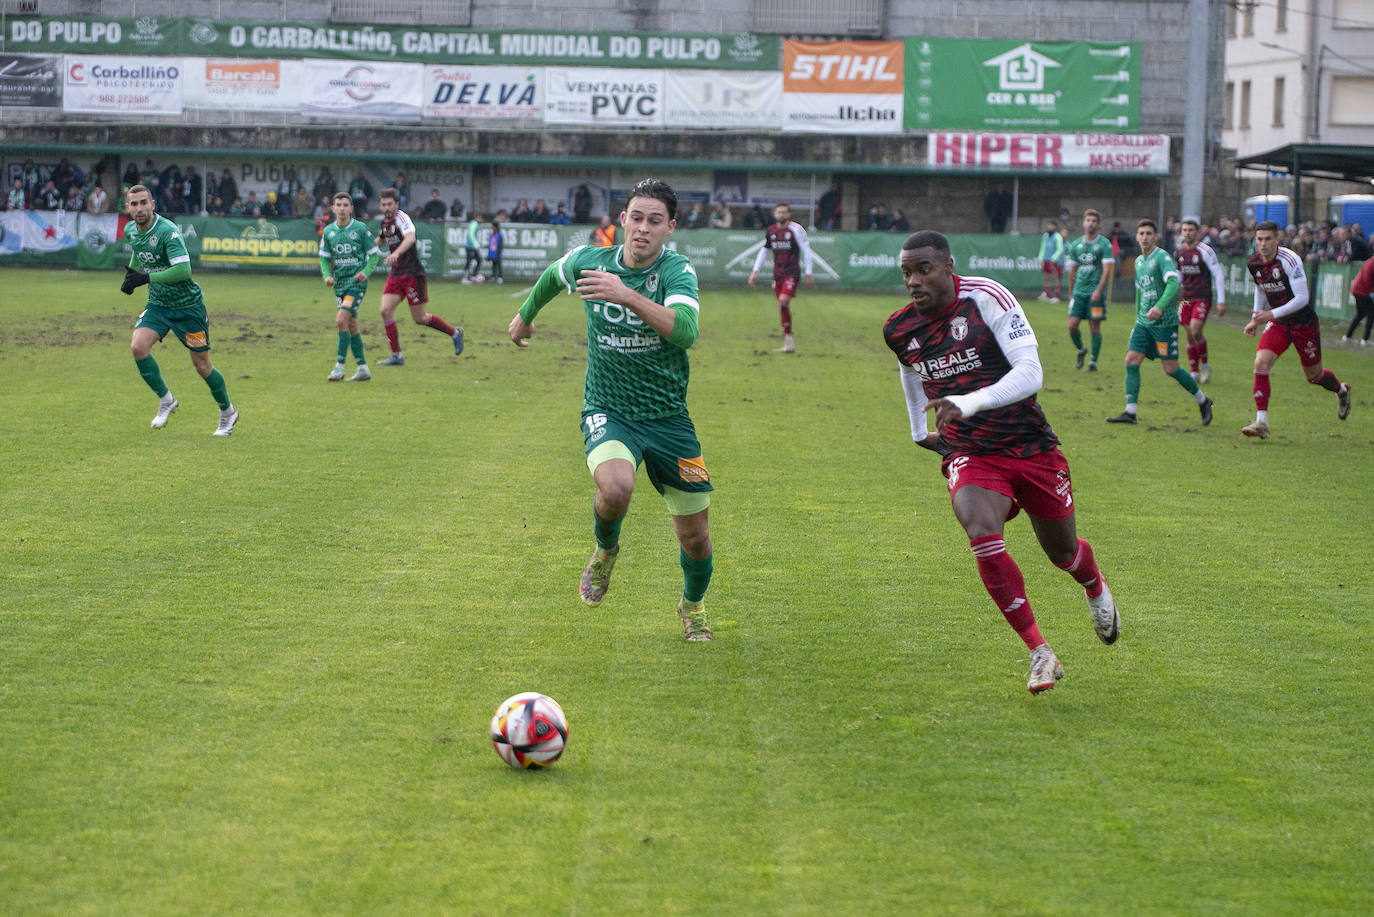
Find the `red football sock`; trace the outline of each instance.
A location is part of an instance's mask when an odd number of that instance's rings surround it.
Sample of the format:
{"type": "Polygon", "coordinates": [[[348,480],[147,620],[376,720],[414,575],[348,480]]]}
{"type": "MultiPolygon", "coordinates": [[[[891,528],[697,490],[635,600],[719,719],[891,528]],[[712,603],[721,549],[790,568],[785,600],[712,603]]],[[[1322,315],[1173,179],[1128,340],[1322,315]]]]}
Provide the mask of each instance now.
{"type": "Polygon", "coordinates": [[[1007,554],[1003,537],[998,534],[971,539],[970,545],[977,561],[978,570],[986,590],[1009,623],[1031,650],[1046,642],[1041,635],[1025,593],[1024,580],[1016,562],[1007,554]]]}
{"type": "Polygon", "coordinates": [[[398,355],[401,351],[399,342],[397,326],[395,321],[384,323],[384,327],[392,353],[398,355]]]}
{"type": "Polygon", "coordinates": [[[1331,392],[1338,392],[1341,384],[1335,375],[1331,370],[1327,369],[1315,380],[1310,380],[1312,384],[1317,385],[1331,392]]]}
{"type": "Polygon", "coordinates": [[[438,330],[451,337],[455,334],[455,328],[436,315],[431,314],[426,323],[428,327],[438,330]]]}
{"type": "Polygon", "coordinates": [[[1263,411],[1267,410],[1270,394],[1270,383],[1269,374],[1256,372],[1254,376],[1254,399],[1256,404],[1257,410],[1263,411]]]}
{"type": "Polygon", "coordinates": [[[782,330],[786,335],[792,333],[792,324],[790,307],[786,304],[780,303],[779,305],[782,330]]]}
{"type": "Polygon", "coordinates": [[[1197,345],[1189,343],[1186,349],[1190,373],[1197,373],[1199,368],[1199,349],[1197,345]]]}
{"type": "Polygon", "coordinates": [[[1080,538],[1078,542],[1078,547],[1074,557],[1069,563],[1057,566],[1069,573],[1074,579],[1084,587],[1087,594],[1094,598],[1101,594],[1103,586],[1099,569],[1096,564],[1094,553],[1091,546],[1087,541],[1080,538]]]}
{"type": "Polygon", "coordinates": [[[1209,363],[1208,348],[1206,339],[1204,337],[1199,340],[1197,345],[1198,353],[1198,359],[1200,363],[1205,364],[1209,363]]]}

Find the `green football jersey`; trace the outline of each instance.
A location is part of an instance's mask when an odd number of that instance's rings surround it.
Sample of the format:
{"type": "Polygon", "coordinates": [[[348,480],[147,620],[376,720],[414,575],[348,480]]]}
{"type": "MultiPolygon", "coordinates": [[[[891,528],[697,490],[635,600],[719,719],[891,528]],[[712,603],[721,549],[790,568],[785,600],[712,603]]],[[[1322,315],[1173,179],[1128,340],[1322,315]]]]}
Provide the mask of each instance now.
{"type": "MultiPolygon", "coordinates": [[[[697,276],[689,258],[666,248],[650,266],[634,270],[621,263],[622,245],[607,248],[584,246],[570,251],[550,268],[571,294],[582,270],[614,271],[629,289],[678,312],[673,336],[680,344],[659,335],[625,306],[596,300],[585,300],[588,360],[584,392],[584,410],[608,410],[632,419],[648,420],[685,413],[689,366],[686,349],[695,339],[699,305],[697,276]]],[[[556,286],[542,303],[533,294],[521,311],[528,322],[556,292],[556,286]]]]}
{"type": "Polygon", "coordinates": [[[1138,256],[1135,263],[1136,323],[1160,326],[1178,323],[1177,304],[1177,291],[1167,300],[1162,298],[1169,279],[1178,280],[1180,276],[1172,257],[1161,248],[1156,247],[1149,254],[1138,256]],[[1163,313],[1157,321],[1152,322],[1146,317],[1150,308],[1159,307],[1163,313]]]}
{"type": "Polygon", "coordinates": [[[1101,234],[1090,242],[1083,236],[1070,244],[1069,256],[1077,265],[1073,290],[1073,294],[1091,295],[1099,283],[1106,265],[1115,262],[1110,242],[1101,234]]]}
{"type": "MultiPolygon", "coordinates": [[[[125,235],[131,244],[133,253],[131,263],[137,263],[135,268],[149,274],[166,270],[177,264],[189,263],[190,257],[181,234],[173,222],[156,214],[154,220],[146,232],[140,232],[133,220],[126,224],[125,235]]],[[[192,279],[170,283],[149,283],[147,303],[169,313],[202,307],[204,303],[202,290],[192,279]]]]}
{"type": "Polygon", "coordinates": [[[329,269],[335,280],[334,289],[336,296],[361,295],[366,292],[366,281],[361,282],[355,281],[355,275],[364,269],[369,257],[375,254],[381,256],[374,237],[365,224],[355,218],[342,227],[331,221],[325,228],[321,236],[319,253],[322,263],[327,259],[330,263],[329,269]]]}

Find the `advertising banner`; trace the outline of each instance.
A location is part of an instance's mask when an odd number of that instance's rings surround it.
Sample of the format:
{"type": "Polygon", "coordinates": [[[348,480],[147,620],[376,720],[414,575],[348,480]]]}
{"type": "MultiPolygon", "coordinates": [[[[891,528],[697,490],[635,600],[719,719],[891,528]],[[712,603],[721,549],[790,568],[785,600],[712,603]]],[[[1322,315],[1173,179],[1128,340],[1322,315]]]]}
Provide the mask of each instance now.
{"type": "Polygon", "coordinates": [[[778,71],[781,39],[774,35],[659,32],[603,32],[472,30],[238,20],[238,21],[146,17],[95,19],[39,17],[8,18],[0,38],[0,51],[19,52],[153,54],[216,57],[319,58],[429,63],[437,65],[610,66],[778,71]]]}
{"type": "Polygon", "coordinates": [[[301,91],[305,78],[304,64],[300,61],[248,58],[185,58],[184,103],[187,108],[268,111],[297,111],[302,105],[301,91]]]}
{"type": "Polygon", "coordinates": [[[63,62],[60,55],[28,55],[0,54],[0,108],[23,108],[56,109],[62,106],[63,62]]]}
{"type": "Polygon", "coordinates": [[[857,134],[878,134],[901,133],[903,127],[904,42],[847,41],[835,42],[809,42],[786,40],[783,47],[783,130],[790,132],[815,132],[857,134]]]}
{"type": "Polygon", "coordinates": [[[82,213],[77,221],[77,234],[79,241],[76,247],[76,265],[84,269],[113,270],[123,268],[129,264],[132,253],[131,245],[123,236],[123,228],[129,221],[127,216],[114,214],[92,215],[82,213]]]}
{"type": "Polygon", "coordinates": [[[67,112],[132,114],[180,115],[183,111],[183,67],[181,58],[104,56],[94,55],[68,55],[65,59],[63,110],[67,112]]]}
{"type": "Polygon", "coordinates": [[[664,76],[662,70],[574,68],[551,68],[546,68],[545,119],[546,124],[610,127],[620,126],[661,127],[663,123],[664,101],[664,76]]]}
{"type": "Polygon", "coordinates": [[[429,118],[501,119],[541,118],[543,114],[542,70],[537,68],[450,65],[432,66],[425,67],[423,116],[429,118]]]}
{"type": "Polygon", "coordinates": [[[996,169],[1000,171],[1066,172],[1165,176],[1169,175],[1170,137],[1160,134],[1112,134],[956,133],[932,133],[928,139],[928,165],[953,170],[996,169]]]}
{"type": "Polygon", "coordinates": [[[1139,128],[1140,76],[1140,43],[1062,42],[1024,42],[1009,40],[907,38],[905,65],[905,127],[915,130],[1133,131],[1139,128]]]}
{"type": "Polygon", "coordinates": [[[73,211],[0,211],[0,264],[31,263],[62,265],[75,264],[76,258],[78,214],[73,211]]]}
{"type": "Polygon", "coordinates": [[[709,129],[777,130],[782,128],[782,78],[780,73],[761,73],[722,71],[681,71],[669,70],[664,73],[666,85],[664,126],[709,129]]]}
{"type": "Polygon", "coordinates": [[[183,231],[189,251],[197,243],[192,253],[193,263],[228,269],[300,269],[319,270],[319,240],[313,220],[283,219],[277,220],[236,218],[196,217],[188,221],[196,227],[194,234],[183,231]]]}
{"type": "Polygon", "coordinates": [[[404,64],[324,60],[306,60],[300,110],[304,116],[353,119],[420,120],[423,93],[424,71],[419,64],[404,64]]]}
{"type": "MultiPolygon", "coordinates": [[[[577,227],[522,224],[506,224],[501,229],[503,275],[508,279],[536,280],[544,270],[571,248],[589,242],[589,227],[577,227]]],[[[462,275],[465,259],[466,224],[447,224],[445,236],[443,273],[450,277],[462,275]]],[[[486,256],[491,230],[490,223],[482,224],[478,234],[479,250],[483,259],[483,271],[489,273],[486,256]]]]}

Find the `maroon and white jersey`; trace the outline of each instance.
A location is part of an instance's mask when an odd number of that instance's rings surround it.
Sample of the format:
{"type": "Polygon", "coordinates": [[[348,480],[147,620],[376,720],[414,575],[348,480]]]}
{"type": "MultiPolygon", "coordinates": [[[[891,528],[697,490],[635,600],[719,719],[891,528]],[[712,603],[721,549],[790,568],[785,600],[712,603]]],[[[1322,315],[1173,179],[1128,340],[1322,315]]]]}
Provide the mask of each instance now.
{"type": "Polygon", "coordinates": [[[1200,244],[1191,248],[1180,245],[1173,256],[1181,278],[1180,300],[1204,301],[1210,303],[1225,303],[1224,279],[1219,259],[1209,245],[1200,244]]]}
{"type": "Polygon", "coordinates": [[[766,227],[766,239],[756,258],[753,270],[756,274],[761,268],[769,251],[773,257],[773,274],[775,281],[789,277],[800,278],[803,267],[807,277],[812,275],[812,253],[805,229],[796,221],[790,221],[784,225],[773,223],[766,227]]]}
{"type": "Polygon", "coordinates": [[[1309,292],[1301,258],[1289,248],[1279,247],[1273,261],[1262,261],[1257,253],[1248,260],[1247,268],[1256,284],[1253,312],[1272,309],[1275,323],[1291,327],[1318,323],[1318,319],[1309,297],[1309,292]]]}
{"type": "Polygon", "coordinates": [[[1054,449],[1059,443],[1035,397],[1043,379],[1034,333],[1018,301],[1004,286],[987,278],[956,276],[956,301],[934,316],[922,316],[912,302],[891,315],[884,326],[884,338],[902,365],[914,440],[923,438],[926,399],[950,398],[965,415],[941,429],[940,434],[950,454],[995,455],[1025,458],[1054,449]]]}
{"type": "MultiPolygon", "coordinates": [[[[382,218],[380,237],[389,252],[394,252],[403,242],[405,235],[415,233],[414,223],[405,212],[398,209],[394,218],[382,218]]],[[[425,273],[418,254],[418,245],[411,245],[397,260],[390,270],[393,275],[401,277],[424,277],[425,273]]]]}

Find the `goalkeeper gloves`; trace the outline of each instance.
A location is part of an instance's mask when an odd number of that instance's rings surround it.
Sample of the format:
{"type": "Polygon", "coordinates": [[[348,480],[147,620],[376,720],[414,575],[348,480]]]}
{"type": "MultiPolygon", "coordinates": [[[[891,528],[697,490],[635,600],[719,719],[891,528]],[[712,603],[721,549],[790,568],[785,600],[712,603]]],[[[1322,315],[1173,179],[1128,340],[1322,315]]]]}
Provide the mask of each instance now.
{"type": "Polygon", "coordinates": [[[145,284],[149,283],[149,276],[130,267],[126,267],[126,273],[125,278],[121,286],[121,291],[127,295],[132,295],[135,289],[145,284]]]}

